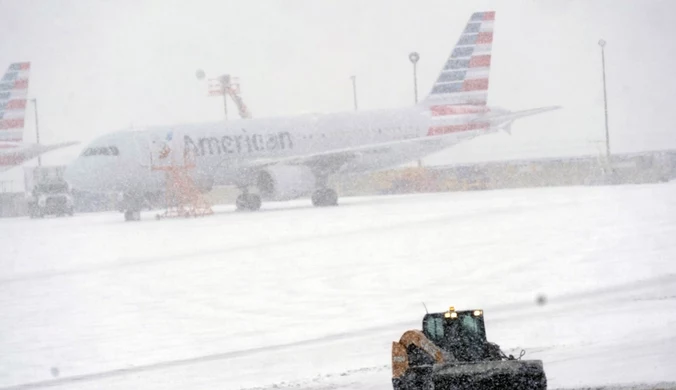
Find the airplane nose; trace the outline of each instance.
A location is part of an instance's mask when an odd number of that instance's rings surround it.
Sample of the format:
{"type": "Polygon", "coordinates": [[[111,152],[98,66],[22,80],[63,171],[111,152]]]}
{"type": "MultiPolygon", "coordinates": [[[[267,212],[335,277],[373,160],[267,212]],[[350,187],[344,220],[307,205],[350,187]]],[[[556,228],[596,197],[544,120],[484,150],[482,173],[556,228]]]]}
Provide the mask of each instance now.
{"type": "Polygon", "coordinates": [[[68,164],[64,173],[64,177],[71,188],[80,191],[85,191],[96,192],[103,189],[106,179],[105,173],[106,171],[105,167],[98,161],[89,160],[85,161],[80,157],[68,164]]]}
{"type": "Polygon", "coordinates": [[[78,158],[68,164],[65,170],[64,175],[65,180],[69,183],[70,187],[77,190],[85,190],[85,184],[84,180],[85,170],[80,158],[78,158]]]}
{"type": "Polygon", "coordinates": [[[70,163],[65,169],[64,176],[71,188],[78,191],[93,192],[99,192],[120,191],[119,182],[126,183],[124,180],[120,180],[121,175],[124,176],[127,172],[124,166],[120,166],[116,161],[106,158],[98,158],[95,156],[80,157],[70,163]]]}

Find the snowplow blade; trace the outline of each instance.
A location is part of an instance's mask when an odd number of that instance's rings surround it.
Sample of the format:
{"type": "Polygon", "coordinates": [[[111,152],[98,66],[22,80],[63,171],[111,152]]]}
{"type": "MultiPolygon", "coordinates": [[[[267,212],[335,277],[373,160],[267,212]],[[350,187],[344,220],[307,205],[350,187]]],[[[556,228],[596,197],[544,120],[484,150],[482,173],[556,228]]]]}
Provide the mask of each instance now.
{"type": "Polygon", "coordinates": [[[547,386],[542,361],[536,360],[523,361],[519,360],[508,360],[506,361],[494,361],[458,364],[458,363],[433,366],[432,371],[432,380],[435,390],[467,389],[485,390],[483,389],[545,390],[547,386]]]}
{"type": "Polygon", "coordinates": [[[404,376],[393,381],[394,389],[399,390],[519,390],[546,390],[547,384],[542,362],[537,360],[522,361],[518,360],[490,361],[474,363],[452,363],[429,366],[410,367],[404,376]]]}

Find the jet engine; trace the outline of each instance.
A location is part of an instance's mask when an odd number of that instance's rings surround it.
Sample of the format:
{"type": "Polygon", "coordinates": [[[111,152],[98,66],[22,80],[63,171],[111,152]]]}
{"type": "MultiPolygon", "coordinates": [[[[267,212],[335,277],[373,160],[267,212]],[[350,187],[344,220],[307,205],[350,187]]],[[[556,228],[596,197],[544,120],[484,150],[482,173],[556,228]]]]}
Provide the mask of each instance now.
{"type": "Polygon", "coordinates": [[[276,201],[283,200],[288,200],[298,198],[308,194],[315,190],[315,177],[312,171],[308,168],[304,166],[288,166],[280,165],[271,167],[259,172],[256,181],[256,185],[263,199],[276,201]]]}

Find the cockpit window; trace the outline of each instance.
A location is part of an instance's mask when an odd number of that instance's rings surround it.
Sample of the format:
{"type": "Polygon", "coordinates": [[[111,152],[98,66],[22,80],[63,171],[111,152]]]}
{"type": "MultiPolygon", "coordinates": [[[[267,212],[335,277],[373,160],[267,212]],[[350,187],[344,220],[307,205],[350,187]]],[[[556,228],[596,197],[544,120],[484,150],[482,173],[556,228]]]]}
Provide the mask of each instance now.
{"type": "Polygon", "coordinates": [[[119,156],[119,149],[115,146],[110,146],[108,147],[96,147],[88,148],[83,151],[82,156],[92,156],[96,155],[115,156],[119,156]]]}

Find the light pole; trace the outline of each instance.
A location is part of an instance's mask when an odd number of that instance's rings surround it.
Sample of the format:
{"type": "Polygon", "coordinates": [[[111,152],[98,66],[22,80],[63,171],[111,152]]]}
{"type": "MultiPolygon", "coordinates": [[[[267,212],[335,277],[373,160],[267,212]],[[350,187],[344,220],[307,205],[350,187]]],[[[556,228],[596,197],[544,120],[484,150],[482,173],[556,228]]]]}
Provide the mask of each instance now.
{"type": "Polygon", "coordinates": [[[357,111],[358,109],[357,97],[356,84],[356,75],[353,75],[349,78],[351,78],[353,87],[353,92],[354,110],[357,111]]]}
{"type": "MultiPolygon", "coordinates": [[[[416,105],[418,102],[417,78],[417,63],[420,57],[418,53],[416,52],[411,52],[409,55],[409,59],[410,61],[413,65],[413,75],[414,97],[414,101],[416,105]]],[[[418,167],[422,167],[422,160],[418,158],[417,163],[418,167]]]]}
{"type": "Polygon", "coordinates": [[[598,43],[601,48],[602,66],[603,83],[604,105],[605,119],[606,155],[608,159],[610,156],[609,129],[608,122],[608,115],[607,96],[606,85],[605,62],[605,57],[604,48],[606,44],[605,40],[601,39],[598,43]]]}
{"type": "MultiPolygon", "coordinates": [[[[33,102],[34,106],[35,123],[36,131],[36,144],[40,144],[39,128],[38,111],[37,100],[38,99],[34,98],[30,100],[33,102]]],[[[38,164],[38,166],[41,166],[41,157],[39,154],[37,158],[38,164]]]]}
{"type": "Polygon", "coordinates": [[[418,100],[417,81],[417,63],[419,59],[420,58],[418,53],[417,52],[413,52],[409,54],[409,59],[413,65],[413,72],[414,94],[414,100],[417,105],[418,100]]]}

